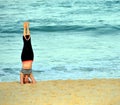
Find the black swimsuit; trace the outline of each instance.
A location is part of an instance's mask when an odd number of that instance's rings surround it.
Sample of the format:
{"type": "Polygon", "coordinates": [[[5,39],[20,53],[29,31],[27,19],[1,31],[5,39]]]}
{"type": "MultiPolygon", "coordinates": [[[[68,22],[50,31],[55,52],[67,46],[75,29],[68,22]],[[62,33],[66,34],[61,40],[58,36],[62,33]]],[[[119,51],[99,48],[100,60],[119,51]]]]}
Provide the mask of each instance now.
{"type": "Polygon", "coordinates": [[[32,60],[34,59],[34,55],[31,43],[31,38],[28,40],[27,41],[23,35],[23,40],[24,44],[21,56],[21,60],[23,61],[32,60]]]}

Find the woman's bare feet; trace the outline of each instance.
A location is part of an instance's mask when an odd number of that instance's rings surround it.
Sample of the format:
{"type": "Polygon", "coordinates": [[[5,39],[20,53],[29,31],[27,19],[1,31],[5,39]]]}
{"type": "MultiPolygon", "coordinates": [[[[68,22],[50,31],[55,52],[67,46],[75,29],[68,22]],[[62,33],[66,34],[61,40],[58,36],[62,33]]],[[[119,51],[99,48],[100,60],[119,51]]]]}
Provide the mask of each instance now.
{"type": "Polygon", "coordinates": [[[24,22],[23,26],[26,30],[27,26],[27,22],[24,22]]]}
{"type": "Polygon", "coordinates": [[[24,22],[23,27],[24,28],[23,35],[25,36],[27,33],[27,26],[26,22],[24,22]]]}
{"type": "Polygon", "coordinates": [[[28,29],[29,27],[29,22],[25,22],[27,26],[28,29]]]}
{"type": "Polygon", "coordinates": [[[24,32],[23,33],[26,40],[29,40],[30,38],[30,33],[29,26],[29,22],[24,22],[23,26],[24,28],[24,32]]]}
{"type": "Polygon", "coordinates": [[[27,35],[30,35],[29,24],[29,22],[26,22],[27,30],[27,35]]]}

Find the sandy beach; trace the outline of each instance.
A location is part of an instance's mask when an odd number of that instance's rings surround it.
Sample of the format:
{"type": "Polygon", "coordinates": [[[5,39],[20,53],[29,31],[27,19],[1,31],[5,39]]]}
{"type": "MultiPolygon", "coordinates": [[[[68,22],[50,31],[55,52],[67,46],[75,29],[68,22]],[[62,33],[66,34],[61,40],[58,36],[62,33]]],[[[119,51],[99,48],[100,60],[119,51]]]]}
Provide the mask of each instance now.
{"type": "Polygon", "coordinates": [[[19,82],[1,82],[0,85],[0,105],[120,105],[120,79],[94,79],[90,80],[63,80],[45,81],[40,81],[33,85],[34,84],[30,84],[20,85],[19,82]]]}

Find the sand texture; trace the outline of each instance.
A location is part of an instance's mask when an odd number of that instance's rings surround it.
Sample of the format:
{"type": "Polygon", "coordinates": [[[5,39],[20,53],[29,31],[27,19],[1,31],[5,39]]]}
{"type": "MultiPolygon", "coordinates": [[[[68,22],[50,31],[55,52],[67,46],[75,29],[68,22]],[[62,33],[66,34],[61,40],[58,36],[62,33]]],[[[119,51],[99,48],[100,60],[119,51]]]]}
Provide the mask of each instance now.
{"type": "Polygon", "coordinates": [[[94,79],[90,80],[64,80],[46,81],[41,81],[36,83],[35,85],[31,84],[20,85],[19,82],[1,82],[0,85],[0,105],[120,105],[120,79],[94,79]]]}

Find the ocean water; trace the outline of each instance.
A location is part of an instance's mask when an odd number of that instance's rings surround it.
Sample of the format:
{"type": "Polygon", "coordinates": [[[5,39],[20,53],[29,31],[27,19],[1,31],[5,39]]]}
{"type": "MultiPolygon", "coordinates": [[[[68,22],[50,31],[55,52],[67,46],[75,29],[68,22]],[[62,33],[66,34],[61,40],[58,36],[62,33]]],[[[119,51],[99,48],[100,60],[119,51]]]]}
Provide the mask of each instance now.
{"type": "Polygon", "coordinates": [[[7,81],[19,81],[19,75],[21,68],[21,55],[23,44],[22,38],[23,30],[23,22],[28,21],[30,22],[30,28],[32,40],[32,44],[35,56],[33,66],[33,73],[37,81],[38,80],[54,80],[63,79],[61,80],[70,79],[81,79],[104,78],[120,78],[120,0],[60,0],[0,0],[0,61],[0,82],[7,81]]]}

